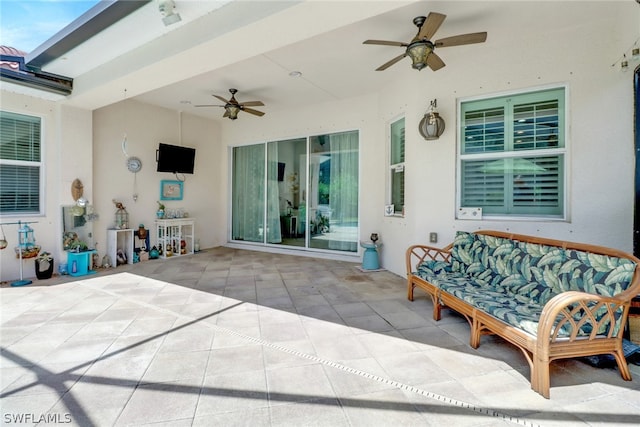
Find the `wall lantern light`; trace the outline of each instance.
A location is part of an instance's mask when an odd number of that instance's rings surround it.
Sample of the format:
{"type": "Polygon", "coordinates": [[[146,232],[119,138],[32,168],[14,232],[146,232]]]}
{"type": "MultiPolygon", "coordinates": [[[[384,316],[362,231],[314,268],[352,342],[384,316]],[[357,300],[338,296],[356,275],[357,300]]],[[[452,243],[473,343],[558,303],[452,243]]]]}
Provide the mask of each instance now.
{"type": "Polygon", "coordinates": [[[430,108],[419,123],[419,132],[425,140],[436,140],[441,136],[445,128],[445,123],[437,111],[437,98],[430,102],[430,108]]]}

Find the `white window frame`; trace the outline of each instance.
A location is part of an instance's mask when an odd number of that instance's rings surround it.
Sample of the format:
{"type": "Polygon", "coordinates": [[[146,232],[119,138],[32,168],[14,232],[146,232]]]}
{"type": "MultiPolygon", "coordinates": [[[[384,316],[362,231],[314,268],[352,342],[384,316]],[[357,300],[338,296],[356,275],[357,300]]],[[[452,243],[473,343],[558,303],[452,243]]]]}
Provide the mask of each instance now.
{"type": "Polygon", "coordinates": [[[471,101],[490,100],[495,98],[514,97],[552,90],[564,90],[563,103],[564,126],[563,130],[564,146],[551,149],[542,149],[519,152],[520,151],[505,151],[502,158],[515,158],[530,157],[526,154],[535,153],[534,157],[542,157],[548,155],[562,155],[564,159],[563,164],[563,175],[562,184],[563,194],[561,199],[562,215],[510,214],[489,214],[483,213],[482,218],[491,220],[558,221],[569,221],[570,217],[569,195],[570,157],[570,145],[569,130],[570,126],[569,89],[567,85],[548,85],[513,91],[497,93],[489,95],[460,98],[457,102],[457,137],[456,160],[456,219],[469,219],[460,209],[462,205],[462,161],[482,158],[482,155],[474,154],[461,155],[464,140],[462,105],[471,101]]]}
{"type": "Polygon", "coordinates": [[[0,164],[5,165],[26,166],[37,167],[39,174],[39,190],[38,211],[5,212],[0,211],[0,218],[19,218],[31,216],[43,216],[45,209],[45,161],[44,163],[45,153],[44,139],[45,131],[45,122],[44,117],[40,115],[30,114],[20,111],[15,111],[4,109],[0,110],[5,113],[15,114],[38,119],[40,123],[40,138],[39,142],[40,156],[39,162],[34,161],[14,160],[0,158],[0,164]]]}
{"type": "Polygon", "coordinates": [[[406,117],[403,115],[395,118],[387,123],[387,129],[388,139],[387,183],[387,205],[394,205],[393,213],[389,214],[385,209],[386,216],[391,216],[404,217],[404,207],[406,204],[406,117]],[[393,136],[392,126],[404,120],[404,126],[403,130],[404,134],[403,155],[404,159],[401,162],[393,163],[393,136]],[[398,207],[394,202],[395,199],[393,182],[394,174],[398,172],[402,172],[404,176],[404,180],[401,190],[403,194],[402,198],[405,203],[398,207]]]}

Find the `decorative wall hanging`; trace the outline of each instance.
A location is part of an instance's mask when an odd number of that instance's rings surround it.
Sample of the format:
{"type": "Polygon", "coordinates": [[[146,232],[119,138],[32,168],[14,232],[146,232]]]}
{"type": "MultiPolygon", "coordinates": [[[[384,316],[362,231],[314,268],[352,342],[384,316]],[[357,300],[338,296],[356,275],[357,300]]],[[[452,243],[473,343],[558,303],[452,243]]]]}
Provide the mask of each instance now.
{"type": "Polygon", "coordinates": [[[162,180],[160,188],[160,200],[183,200],[183,181],[167,180],[162,180]]]}

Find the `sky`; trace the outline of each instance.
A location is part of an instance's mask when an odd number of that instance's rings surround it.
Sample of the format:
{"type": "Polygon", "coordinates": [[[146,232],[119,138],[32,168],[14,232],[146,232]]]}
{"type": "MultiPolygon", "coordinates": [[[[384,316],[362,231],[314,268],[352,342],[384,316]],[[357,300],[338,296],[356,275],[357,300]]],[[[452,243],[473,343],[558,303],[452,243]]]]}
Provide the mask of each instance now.
{"type": "Polygon", "coordinates": [[[0,0],[0,44],[18,49],[28,53],[32,51],[99,2],[98,0],[0,0]]]}

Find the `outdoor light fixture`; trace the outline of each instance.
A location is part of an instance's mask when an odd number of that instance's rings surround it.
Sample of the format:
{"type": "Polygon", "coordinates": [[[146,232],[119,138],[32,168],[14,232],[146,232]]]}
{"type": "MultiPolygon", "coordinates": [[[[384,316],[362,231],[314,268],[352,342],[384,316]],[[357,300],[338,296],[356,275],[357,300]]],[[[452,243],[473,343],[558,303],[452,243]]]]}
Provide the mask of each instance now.
{"type": "Polygon", "coordinates": [[[412,62],[412,66],[414,69],[421,70],[427,66],[427,59],[429,55],[433,50],[433,45],[430,41],[426,40],[420,40],[412,42],[408,47],[406,51],[407,55],[411,58],[412,62]]]}
{"type": "Polygon", "coordinates": [[[163,16],[163,22],[165,26],[171,25],[181,21],[181,16],[175,12],[175,4],[174,0],[159,0],[159,10],[163,16]]]}
{"type": "Polygon", "coordinates": [[[445,122],[439,115],[436,108],[437,106],[437,98],[430,102],[430,108],[419,123],[419,132],[425,140],[436,140],[441,136],[445,128],[445,122]]]}

